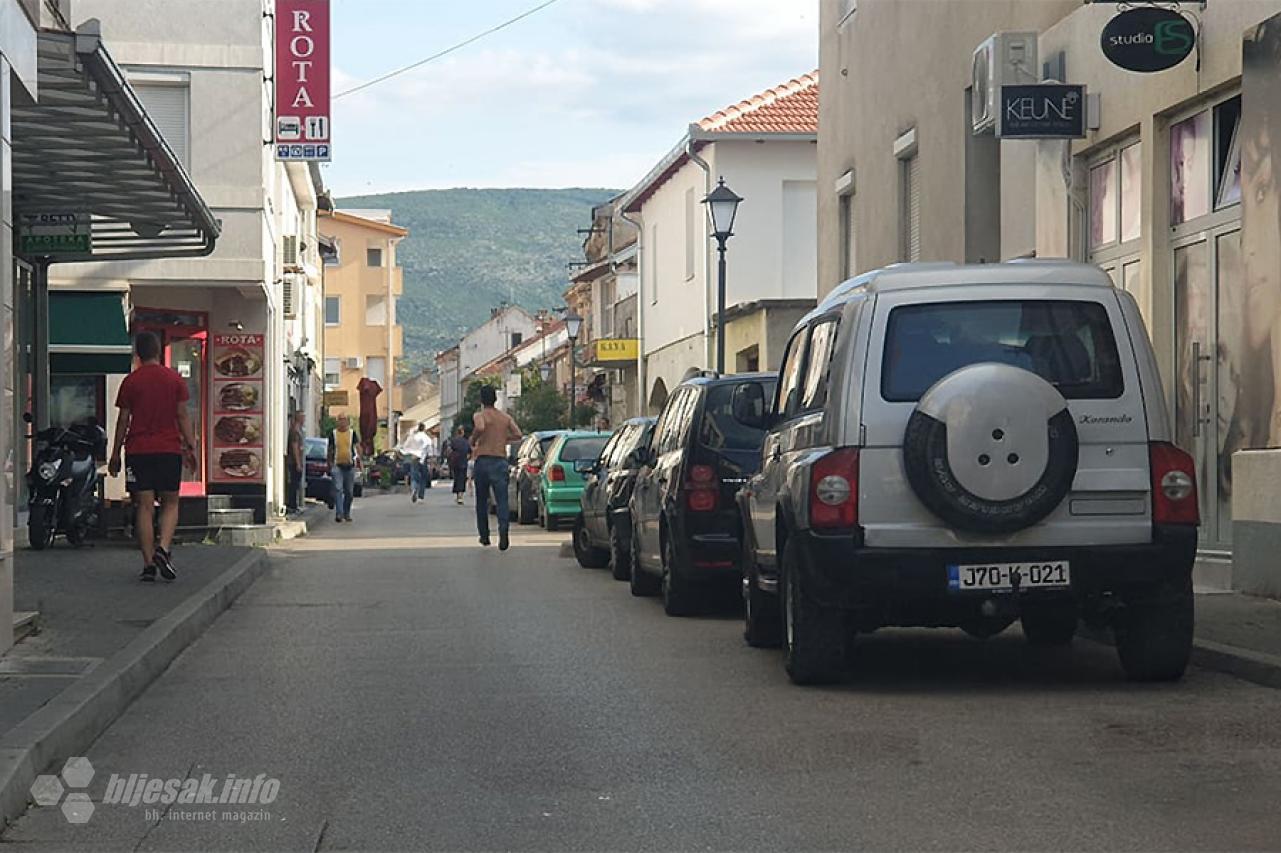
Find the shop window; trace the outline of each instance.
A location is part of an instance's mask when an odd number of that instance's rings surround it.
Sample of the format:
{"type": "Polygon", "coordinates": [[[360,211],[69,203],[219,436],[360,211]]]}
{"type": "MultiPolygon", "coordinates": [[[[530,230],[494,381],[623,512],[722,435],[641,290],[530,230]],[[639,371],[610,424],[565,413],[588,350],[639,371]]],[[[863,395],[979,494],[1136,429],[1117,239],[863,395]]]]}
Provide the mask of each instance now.
{"type": "Polygon", "coordinates": [[[324,383],[326,390],[331,390],[337,388],[341,385],[341,380],[342,360],[339,358],[325,358],[324,363],[324,383]]]}
{"type": "Polygon", "coordinates": [[[367,295],[365,302],[366,311],[364,324],[372,326],[385,326],[388,322],[387,297],[383,295],[367,295]]]}
{"type": "Polygon", "coordinates": [[[1137,240],[1141,233],[1142,179],[1142,152],[1140,143],[1133,143],[1107,152],[1102,159],[1096,160],[1089,170],[1089,246],[1092,251],[1102,247],[1137,240]]]}
{"type": "Polygon", "coordinates": [[[383,267],[383,250],[379,247],[371,247],[367,249],[367,267],[383,267]]]}
{"type": "Polygon", "coordinates": [[[1115,159],[1110,159],[1091,168],[1089,181],[1090,203],[1090,247],[1094,248],[1116,242],[1118,234],[1117,164],[1115,159]]]}
{"type": "Polygon", "coordinates": [[[88,375],[61,375],[55,374],[50,377],[50,422],[51,426],[67,427],[92,423],[105,427],[106,422],[105,399],[105,377],[88,375]]]}
{"type": "Polygon", "coordinates": [[[1215,144],[1216,148],[1215,195],[1215,208],[1220,209],[1241,202],[1241,163],[1240,134],[1242,105],[1241,96],[1236,96],[1215,107],[1215,144]]]}
{"type": "Polygon", "coordinates": [[[1172,224],[1180,224],[1210,213],[1211,117],[1210,111],[1204,111],[1171,126],[1171,204],[1172,224]]]}
{"type": "Polygon", "coordinates": [[[341,297],[335,296],[327,296],[325,299],[325,324],[328,326],[338,326],[341,322],[341,297]]]}

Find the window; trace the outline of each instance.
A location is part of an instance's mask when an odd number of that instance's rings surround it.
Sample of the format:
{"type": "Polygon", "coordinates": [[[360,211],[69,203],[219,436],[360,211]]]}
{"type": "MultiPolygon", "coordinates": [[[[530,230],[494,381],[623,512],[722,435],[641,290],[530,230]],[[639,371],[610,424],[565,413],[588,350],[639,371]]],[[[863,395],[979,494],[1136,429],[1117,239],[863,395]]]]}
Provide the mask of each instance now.
{"type": "Polygon", "coordinates": [[[365,324],[371,326],[385,326],[388,322],[387,297],[383,295],[366,295],[365,300],[365,324]]]}
{"type": "Polygon", "coordinates": [[[523,334],[520,332],[514,332],[510,334],[510,344],[509,348],[514,348],[520,345],[523,340],[523,334]]]}
{"type": "Polygon", "coordinates": [[[697,211],[694,188],[686,189],[684,205],[685,209],[685,275],[686,281],[692,280],[695,276],[697,229],[697,211]]]}
{"type": "Polygon", "coordinates": [[[919,156],[915,153],[900,160],[901,187],[902,193],[901,207],[902,219],[901,225],[902,261],[915,262],[921,259],[920,183],[919,156]]]}
{"type": "Polygon", "coordinates": [[[838,324],[835,320],[816,324],[811,334],[810,352],[806,372],[802,397],[802,409],[808,411],[818,409],[826,402],[829,366],[837,337],[838,324]]]}
{"type": "Polygon", "coordinates": [[[855,258],[855,228],[854,199],[852,195],[846,194],[839,197],[841,240],[841,276],[843,280],[851,278],[856,274],[857,268],[855,258]]]}
{"type": "Polygon", "coordinates": [[[614,433],[609,439],[600,453],[600,463],[606,468],[613,468],[617,463],[620,452],[626,441],[626,437],[627,433],[630,428],[625,428],[614,433]]]}
{"type": "Polygon", "coordinates": [[[795,334],[788,346],[784,359],[775,407],[775,411],[785,418],[793,416],[799,409],[799,388],[805,348],[809,330],[803,329],[795,334]]]}
{"type": "Polygon", "coordinates": [[[379,247],[371,247],[367,249],[367,267],[383,267],[383,250],[379,247]]]}
{"type": "Polygon", "coordinates": [[[1110,159],[1091,168],[1089,182],[1090,204],[1090,247],[1094,248],[1116,242],[1118,235],[1118,215],[1119,211],[1117,185],[1117,163],[1115,159],[1110,159]]]}
{"type": "Polygon", "coordinates": [[[324,382],[326,390],[331,390],[339,387],[341,383],[342,358],[327,358],[324,359],[324,382]]]}
{"type": "MultiPolygon", "coordinates": [[[[189,83],[176,81],[162,82],[131,78],[131,85],[148,114],[181,163],[190,168],[189,141],[190,137],[189,98],[189,83]]],[[[147,75],[136,75],[143,78],[147,75]]]]}
{"type": "Polygon", "coordinates": [[[670,439],[672,431],[672,424],[676,417],[676,411],[679,407],[683,399],[683,392],[678,390],[668,401],[659,416],[653,440],[653,446],[655,453],[660,454],[669,450],[674,443],[670,439]]]}
{"type": "Polygon", "coordinates": [[[1124,243],[1138,239],[1141,233],[1142,175],[1142,165],[1141,148],[1138,143],[1122,149],[1119,156],[1119,179],[1120,183],[1119,198],[1120,211],[1119,215],[1120,241],[1124,243]]]}
{"type": "Polygon", "coordinates": [[[965,366],[985,362],[1007,363],[1036,373],[1056,387],[1067,399],[1115,399],[1124,392],[1121,367],[1106,308],[1099,303],[1080,301],[1009,301],[941,303],[907,306],[894,309],[889,317],[882,369],[882,396],[888,402],[914,402],[942,377],[965,366]]]}
{"type": "Polygon", "coordinates": [[[1089,220],[1088,227],[1089,247],[1092,251],[1103,247],[1137,240],[1141,233],[1142,167],[1141,144],[1135,143],[1109,151],[1091,166],[1089,172],[1089,220]]]}
{"type": "MultiPolygon", "coordinates": [[[[707,400],[699,430],[699,441],[705,447],[715,450],[754,450],[758,452],[762,442],[763,430],[743,424],[734,414],[735,397],[744,391],[744,385],[723,384],[711,387],[707,394],[707,400]]],[[[774,394],[774,382],[762,383],[749,383],[760,387],[760,391],[753,395],[756,400],[765,400],[774,394]]]]}
{"type": "Polygon", "coordinates": [[[386,374],[386,358],[379,356],[371,356],[366,359],[366,369],[365,376],[377,382],[385,388],[387,387],[386,374]]]}
{"type": "Polygon", "coordinates": [[[608,438],[603,436],[566,439],[559,453],[559,461],[563,463],[572,463],[581,459],[595,460],[599,458],[608,438]]]}
{"type": "Polygon", "coordinates": [[[105,376],[96,376],[53,374],[50,378],[49,417],[51,426],[66,427],[91,424],[106,426],[105,396],[105,376]]]}
{"type": "Polygon", "coordinates": [[[1171,222],[1176,225],[1204,215],[1210,212],[1210,178],[1211,156],[1210,145],[1211,115],[1209,111],[1204,111],[1172,126],[1170,130],[1171,192],[1171,222]]]}
{"type": "Polygon", "coordinates": [[[650,250],[650,264],[649,264],[651,284],[651,304],[657,304],[659,297],[658,287],[659,277],[658,264],[659,254],[658,250],[659,232],[658,226],[654,225],[651,229],[650,250]]]}
{"type": "Polygon", "coordinates": [[[1239,95],[1215,107],[1216,145],[1215,210],[1241,202],[1241,142],[1240,137],[1242,101],[1239,95]]]}
{"type": "Polygon", "coordinates": [[[325,299],[325,324],[328,326],[336,326],[341,324],[341,297],[335,296],[327,296],[325,299]]]}

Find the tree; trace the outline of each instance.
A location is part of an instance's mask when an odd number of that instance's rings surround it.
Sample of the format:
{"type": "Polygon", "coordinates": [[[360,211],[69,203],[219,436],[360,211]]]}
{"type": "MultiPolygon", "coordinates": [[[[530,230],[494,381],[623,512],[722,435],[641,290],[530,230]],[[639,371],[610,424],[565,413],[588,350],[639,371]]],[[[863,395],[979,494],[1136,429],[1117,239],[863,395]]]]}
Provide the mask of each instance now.
{"type": "Polygon", "coordinates": [[[491,376],[472,381],[466,388],[460,409],[454,420],[454,428],[461,426],[470,434],[473,426],[473,416],[481,408],[480,395],[481,387],[488,386],[498,389],[500,385],[500,377],[491,376]]]}
{"type": "Polygon", "coordinates": [[[525,433],[544,430],[560,429],[565,427],[568,399],[552,385],[543,381],[537,369],[526,369],[522,374],[522,393],[513,407],[512,415],[525,433]]]}

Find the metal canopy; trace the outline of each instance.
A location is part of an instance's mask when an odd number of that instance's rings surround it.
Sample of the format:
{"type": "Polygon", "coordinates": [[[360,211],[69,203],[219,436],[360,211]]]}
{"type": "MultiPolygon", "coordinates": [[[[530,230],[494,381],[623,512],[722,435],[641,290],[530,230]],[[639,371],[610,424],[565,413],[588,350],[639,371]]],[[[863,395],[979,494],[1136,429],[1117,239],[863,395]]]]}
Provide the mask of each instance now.
{"type": "Polygon", "coordinates": [[[96,22],[91,21],[74,33],[44,30],[38,35],[38,104],[11,106],[14,207],[15,220],[23,214],[91,214],[92,253],[59,253],[46,259],[51,262],[202,256],[212,252],[221,227],[101,42],[96,22]]]}

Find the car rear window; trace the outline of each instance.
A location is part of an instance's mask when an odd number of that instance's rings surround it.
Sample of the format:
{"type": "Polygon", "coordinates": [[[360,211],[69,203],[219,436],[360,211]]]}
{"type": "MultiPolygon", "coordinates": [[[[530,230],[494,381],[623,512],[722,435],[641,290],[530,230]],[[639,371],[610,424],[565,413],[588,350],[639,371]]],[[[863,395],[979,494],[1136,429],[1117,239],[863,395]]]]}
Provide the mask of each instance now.
{"type": "Polygon", "coordinates": [[[548,435],[550,436],[540,437],[538,440],[540,451],[540,455],[545,457],[549,447],[555,441],[558,436],[556,435],[548,435]]]}
{"type": "MultiPolygon", "coordinates": [[[[733,416],[733,399],[738,385],[724,384],[711,387],[707,394],[703,417],[699,429],[699,440],[703,446],[713,450],[758,450],[763,442],[764,430],[744,424],[733,416]]],[[[774,396],[775,382],[759,383],[762,387],[765,404],[774,396]]]]}
{"type": "Polygon", "coordinates": [[[323,460],[327,458],[328,442],[324,439],[305,439],[305,459],[318,459],[323,460]]]}
{"type": "Polygon", "coordinates": [[[560,462],[571,462],[581,459],[595,459],[599,457],[601,451],[608,440],[609,436],[601,436],[597,437],[590,437],[567,439],[559,454],[560,462]]]}
{"type": "Polygon", "coordinates": [[[1016,366],[1036,373],[1055,386],[1066,399],[1117,399],[1125,388],[1117,349],[1106,309],[1100,303],[1083,301],[1004,300],[998,301],[938,303],[900,307],[891,311],[887,330],[882,377],[882,397],[889,402],[915,402],[939,379],[970,364],[994,362],[1016,366]]]}

